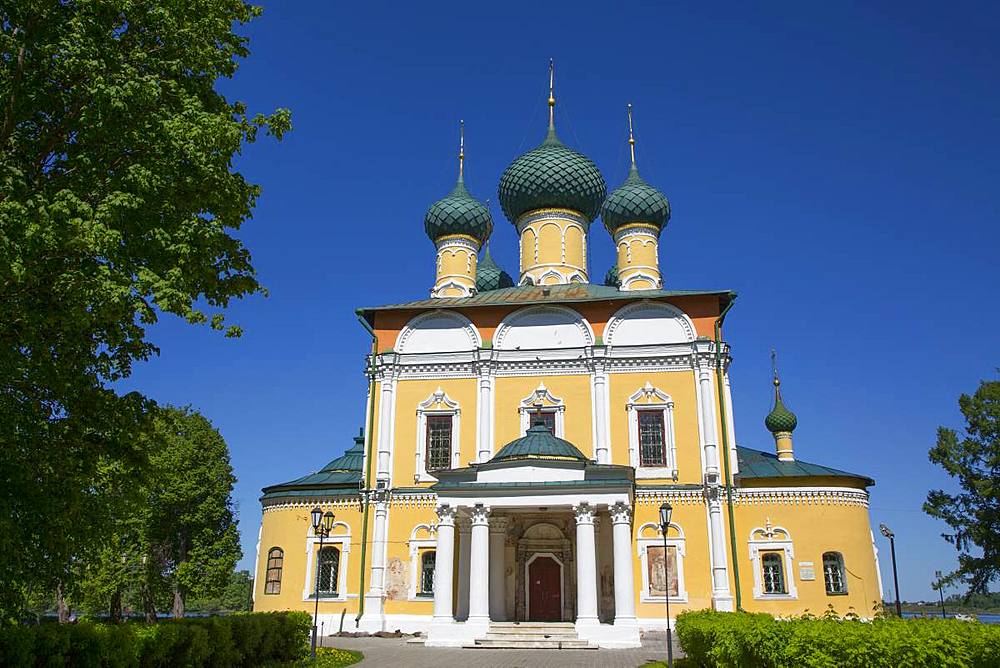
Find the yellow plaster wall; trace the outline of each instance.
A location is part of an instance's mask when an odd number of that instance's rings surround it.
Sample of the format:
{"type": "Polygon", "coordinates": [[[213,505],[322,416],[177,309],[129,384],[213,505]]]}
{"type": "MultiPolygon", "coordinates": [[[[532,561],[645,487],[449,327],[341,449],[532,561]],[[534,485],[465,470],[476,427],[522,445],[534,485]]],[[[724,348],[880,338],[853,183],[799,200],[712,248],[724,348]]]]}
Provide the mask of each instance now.
{"type": "Polygon", "coordinates": [[[656,388],[670,396],[674,403],[674,428],[678,465],[679,483],[701,483],[702,471],[696,396],[696,379],[693,371],[678,372],[622,373],[610,375],[609,390],[612,464],[629,465],[629,429],[626,405],[630,396],[649,382],[656,388]]]}
{"type": "MultiPolygon", "coordinates": [[[[422,524],[430,526],[436,525],[435,502],[430,500],[417,500],[411,496],[401,495],[393,498],[389,511],[388,539],[386,565],[386,595],[384,607],[386,614],[433,615],[433,598],[429,597],[416,600],[408,600],[411,571],[410,554],[410,541],[414,528],[422,524]]],[[[436,539],[436,535],[421,530],[420,538],[432,536],[436,539]]],[[[454,552],[456,560],[454,571],[457,577],[457,548],[454,552]]],[[[416,566],[419,569],[419,559],[416,566]]]]}
{"type": "Polygon", "coordinates": [[[821,616],[831,604],[840,615],[853,611],[863,617],[870,617],[875,601],[881,600],[871,540],[870,518],[866,507],[798,502],[763,505],[737,504],[735,513],[738,553],[740,564],[743,605],[746,610],[781,615],[801,614],[806,611],[821,616]],[[794,546],[793,573],[786,573],[786,580],[795,582],[799,599],[791,601],[757,600],[753,596],[753,565],[749,556],[749,537],[754,528],[764,526],[769,517],[772,524],[788,530],[794,546]],[[827,551],[840,552],[843,556],[847,580],[848,595],[826,595],[822,570],[822,554],[827,551]],[[803,582],[799,577],[799,562],[812,561],[817,579],[803,582]]]}
{"type": "Polygon", "coordinates": [[[566,407],[564,417],[565,430],[564,438],[572,443],[588,457],[594,457],[592,426],[592,404],[589,375],[568,375],[564,376],[524,377],[499,377],[495,379],[495,450],[521,436],[519,407],[522,400],[537,389],[540,383],[544,384],[551,394],[561,399],[566,407]]]}
{"type": "MultiPolygon", "coordinates": [[[[630,234],[621,238],[617,245],[617,264],[620,279],[624,282],[627,278],[640,271],[647,274],[654,274],[658,279],[660,275],[657,250],[658,240],[655,234],[655,228],[646,225],[630,226],[629,229],[640,234],[630,234]]],[[[639,289],[639,285],[635,284],[631,289],[639,289]]]]}
{"type": "MultiPolygon", "coordinates": [[[[307,558],[306,547],[311,528],[310,512],[312,503],[266,509],[263,515],[261,537],[254,584],[254,610],[261,611],[294,610],[313,611],[314,601],[302,599],[307,576],[313,584],[312,575],[306,572],[307,558]],[[264,594],[268,552],[273,546],[284,549],[284,558],[280,594],[264,594]]],[[[347,589],[348,597],[346,601],[320,601],[319,612],[325,614],[339,614],[345,609],[350,616],[356,614],[358,603],[357,595],[360,573],[361,531],[361,512],[354,497],[344,500],[319,504],[322,509],[334,511],[337,522],[346,522],[350,528],[350,553],[347,559],[347,589]]],[[[338,525],[331,534],[331,538],[346,535],[345,529],[338,525]]],[[[315,569],[315,553],[312,562],[315,569]]]]}
{"type": "Polygon", "coordinates": [[[465,466],[476,459],[477,380],[473,378],[459,379],[423,379],[398,381],[396,385],[396,396],[392,485],[397,486],[411,486],[415,484],[414,477],[416,469],[417,425],[416,411],[419,404],[425,401],[440,387],[452,401],[458,402],[460,410],[460,465],[465,466]]]}
{"type": "Polygon", "coordinates": [[[477,254],[468,248],[452,246],[441,248],[438,252],[436,286],[451,281],[470,287],[474,286],[477,267],[477,254]]]}

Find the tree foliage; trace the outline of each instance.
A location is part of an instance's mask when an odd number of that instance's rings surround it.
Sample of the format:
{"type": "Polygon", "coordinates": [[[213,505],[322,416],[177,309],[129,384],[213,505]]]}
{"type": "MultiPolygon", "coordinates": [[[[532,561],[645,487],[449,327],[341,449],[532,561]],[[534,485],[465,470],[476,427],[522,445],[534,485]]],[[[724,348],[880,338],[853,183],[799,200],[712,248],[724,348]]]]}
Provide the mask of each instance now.
{"type": "Polygon", "coordinates": [[[99,484],[102,470],[142,468],[146,454],[135,434],[144,429],[151,403],[137,393],[118,396],[108,384],[128,376],[134,363],[158,352],[145,330],[164,312],[238,336],[240,329],[225,322],[223,312],[232,299],[263,292],[247,250],[234,234],[250,216],[260,191],[234,168],[233,159],[262,132],[279,138],[290,127],[288,111],[252,116],[242,102],[229,100],[215,89],[218,79],[232,77],[248,50],[247,39],[234,31],[260,13],[242,0],[65,0],[0,0],[0,451],[0,554],[0,614],[20,611],[33,590],[51,589],[68,577],[73,564],[97,547],[111,510],[99,484]]]}
{"type": "Polygon", "coordinates": [[[966,422],[963,435],[950,428],[939,427],[936,445],[929,451],[929,458],[957,482],[960,491],[954,494],[941,490],[931,490],[923,507],[926,513],[947,523],[953,532],[942,535],[959,551],[959,568],[948,576],[947,580],[964,582],[968,587],[969,594],[987,594],[990,583],[1000,579],[1000,381],[983,381],[973,395],[962,394],[959,399],[959,406],[966,422]]]}

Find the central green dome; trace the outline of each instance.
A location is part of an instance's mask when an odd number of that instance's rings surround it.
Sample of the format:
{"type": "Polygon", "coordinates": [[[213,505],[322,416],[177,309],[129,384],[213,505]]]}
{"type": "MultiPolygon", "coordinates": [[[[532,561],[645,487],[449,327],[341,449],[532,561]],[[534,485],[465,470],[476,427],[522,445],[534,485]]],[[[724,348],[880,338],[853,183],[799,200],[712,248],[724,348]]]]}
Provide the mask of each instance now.
{"type": "Polygon", "coordinates": [[[507,218],[514,223],[524,214],[530,211],[545,208],[562,208],[580,212],[589,222],[596,218],[607,192],[606,184],[596,165],[584,155],[567,147],[557,137],[551,124],[547,136],[540,146],[516,158],[504,172],[500,180],[498,191],[500,203],[507,218]]]}
{"type": "Polygon", "coordinates": [[[492,457],[491,462],[520,459],[547,459],[589,461],[583,453],[570,442],[554,436],[544,424],[536,424],[527,430],[525,436],[510,442],[503,447],[492,457]]]}
{"type": "Polygon", "coordinates": [[[663,193],[646,183],[641,177],[634,163],[626,180],[621,186],[610,194],[604,202],[601,211],[601,218],[608,232],[613,235],[618,228],[630,223],[643,223],[653,225],[660,231],[669,220],[671,211],[669,201],[663,193]]]}
{"type": "Polygon", "coordinates": [[[432,241],[446,235],[466,235],[476,238],[481,245],[489,238],[493,227],[492,218],[486,206],[471,196],[460,177],[453,190],[445,197],[435,202],[429,207],[424,220],[425,231],[432,241]]]}

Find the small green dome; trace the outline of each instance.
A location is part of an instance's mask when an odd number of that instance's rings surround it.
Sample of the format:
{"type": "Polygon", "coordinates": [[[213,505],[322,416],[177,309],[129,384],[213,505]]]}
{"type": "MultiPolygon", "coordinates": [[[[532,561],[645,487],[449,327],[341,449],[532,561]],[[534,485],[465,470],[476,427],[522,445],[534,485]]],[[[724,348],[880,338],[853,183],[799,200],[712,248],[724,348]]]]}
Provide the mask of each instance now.
{"type": "Polygon", "coordinates": [[[644,181],[639,174],[638,170],[633,163],[629,174],[623,185],[611,193],[604,202],[601,211],[601,216],[607,230],[613,235],[616,230],[627,223],[643,223],[655,225],[660,231],[670,219],[670,203],[664,194],[644,181]]]}
{"type": "Polygon", "coordinates": [[[620,287],[619,269],[618,269],[617,265],[612,265],[605,274],[604,285],[611,287],[620,287]]]}
{"type": "Polygon", "coordinates": [[[775,404],[773,409],[766,417],[764,422],[767,429],[772,433],[785,432],[793,432],[797,425],[797,417],[783,404],[780,393],[780,382],[775,378],[775,404]]]}
{"type": "Polygon", "coordinates": [[[507,168],[501,177],[498,192],[502,209],[509,220],[516,223],[518,218],[529,211],[546,208],[563,208],[578,212],[591,221],[596,218],[607,192],[606,184],[596,165],[584,155],[567,147],[557,138],[554,128],[550,126],[547,137],[540,146],[516,158],[507,168]]]}
{"type": "Polygon", "coordinates": [[[424,224],[427,235],[433,242],[443,236],[460,234],[472,236],[482,244],[489,238],[493,227],[492,219],[487,207],[470,195],[460,177],[455,187],[447,196],[432,204],[425,215],[424,224]]]}
{"type": "Polygon", "coordinates": [[[531,458],[538,459],[570,459],[580,461],[589,461],[583,453],[571,443],[563,439],[555,437],[544,424],[536,424],[527,430],[525,436],[510,442],[498,451],[490,461],[494,462],[507,460],[531,458]]]}
{"type": "Polygon", "coordinates": [[[487,246],[477,265],[476,288],[478,292],[485,292],[514,286],[514,281],[510,275],[499,267],[493,259],[487,246]]]}

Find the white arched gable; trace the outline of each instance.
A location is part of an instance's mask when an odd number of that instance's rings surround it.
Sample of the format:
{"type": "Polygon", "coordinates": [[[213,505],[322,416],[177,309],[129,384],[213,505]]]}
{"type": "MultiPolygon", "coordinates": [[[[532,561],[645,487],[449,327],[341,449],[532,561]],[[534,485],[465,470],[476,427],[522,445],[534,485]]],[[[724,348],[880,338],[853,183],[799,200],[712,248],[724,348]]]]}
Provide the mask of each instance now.
{"type": "Polygon", "coordinates": [[[604,339],[607,345],[639,345],[685,343],[694,341],[697,337],[691,320],[684,312],[672,305],[660,302],[643,301],[628,305],[619,310],[609,321],[604,339]]]}
{"type": "Polygon", "coordinates": [[[419,315],[412,319],[401,331],[394,347],[395,351],[401,353],[429,353],[473,350],[481,346],[481,338],[478,331],[469,319],[457,313],[446,311],[431,311],[419,315]]]}
{"type": "Polygon", "coordinates": [[[531,306],[507,315],[498,327],[494,343],[495,348],[503,350],[569,348],[590,346],[594,344],[593,330],[587,321],[578,313],[570,308],[558,306],[531,306]]]}

